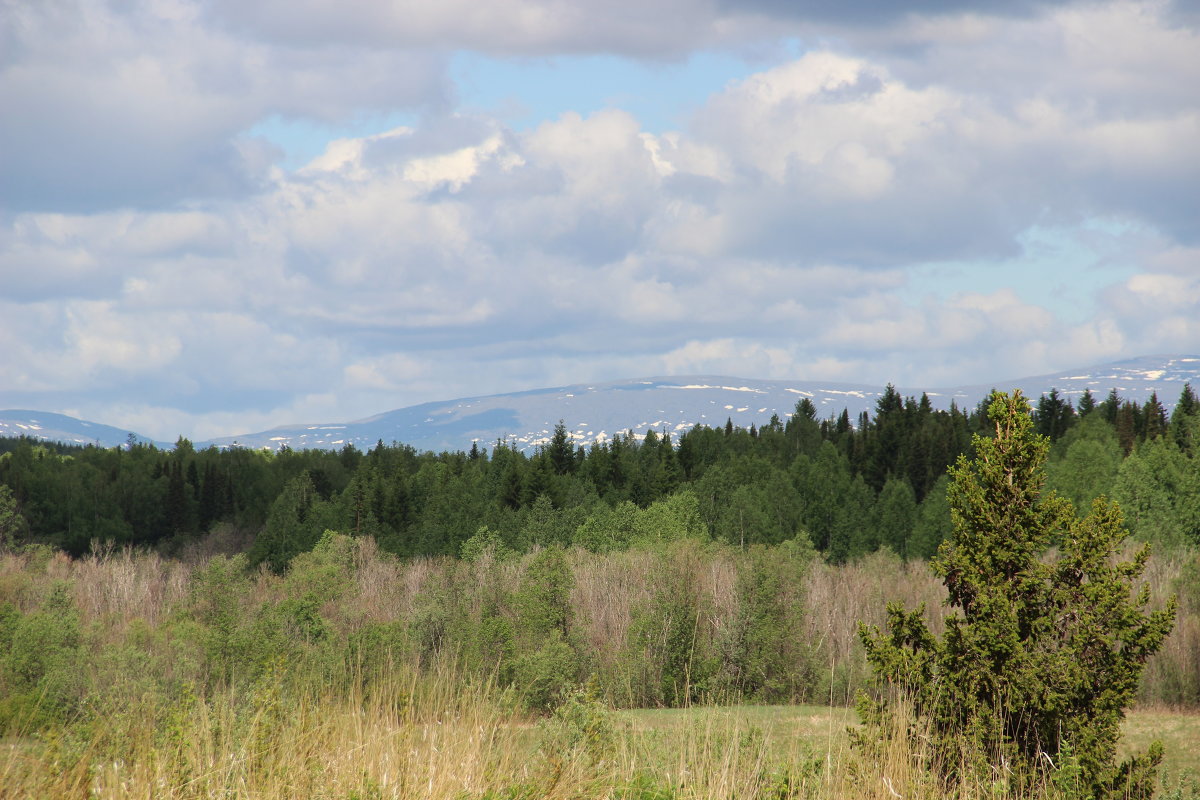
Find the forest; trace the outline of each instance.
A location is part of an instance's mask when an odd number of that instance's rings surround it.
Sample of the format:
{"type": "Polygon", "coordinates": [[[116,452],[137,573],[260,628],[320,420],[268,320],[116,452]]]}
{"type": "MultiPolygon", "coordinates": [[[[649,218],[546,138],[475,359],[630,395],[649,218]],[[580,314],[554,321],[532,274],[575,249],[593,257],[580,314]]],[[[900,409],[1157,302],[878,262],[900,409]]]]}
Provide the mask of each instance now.
{"type": "MultiPolygon", "coordinates": [[[[374,538],[382,551],[402,556],[456,555],[487,541],[519,553],[555,543],[601,553],[622,548],[647,531],[662,538],[697,534],[740,547],[801,539],[835,565],[886,547],[902,559],[931,557],[951,528],[945,493],[946,470],[960,454],[971,455],[971,434],[987,433],[981,409],[934,411],[926,398],[902,398],[889,385],[873,416],[818,418],[810,401],[802,399],[786,423],[775,417],[758,429],[694,427],[673,441],[668,434],[630,432],[586,449],[574,445],[560,423],[551,441],[527,454],[499,441],[489,450],[475,442],[468,452],[420,453],[400,443],[379,443],[373,449],[252,451],[238,448],[196,450],[183,438],[169,452],[136,442],[121,448],[69,447],[20,439],[0,439],[0,487],[8,487],[10,513],[0,534],[11,545],[37,541],[80,557],[95,545],[148,547],[176,555],[219,528],[238,540],[253,567],[263,562],[280,572],[296,554],[310,550],[326,529],[374,538]]],[[[1036,430],[1052,440],[1047,484],[1083,509],[1099,494],[1118,500],[1136,537],[1165,545],[1200,544],[1200,404],[1187,384],[1169,417],[1156,396],[1141,405],[1121,400],[1114,390],[1102,402],[1085,393],[1076,408],[1053,391],[1039,399],[1033,414],[1036,430]]]]}

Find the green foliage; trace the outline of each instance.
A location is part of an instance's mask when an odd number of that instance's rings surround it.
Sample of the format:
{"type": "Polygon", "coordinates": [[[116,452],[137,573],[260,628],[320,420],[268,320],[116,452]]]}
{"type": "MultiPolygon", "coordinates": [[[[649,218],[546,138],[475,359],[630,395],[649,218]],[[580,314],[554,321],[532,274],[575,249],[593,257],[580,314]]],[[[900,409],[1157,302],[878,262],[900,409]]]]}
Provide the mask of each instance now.
{"type": "Polygon", "coordinates": [[[16,544],[25,540],[28,530],[28,523],[18,507],[10,487],[6,485],[0,485],[0,552],[13,548],[16,544]]]}
{"type": "Polygon", "coordinates": [[[1087,508],[1097,496],[1111,495],[1122,461],[1122,452],[1114,429],[1099,415],[1090,415],[1073,428],[1055,447],[1060,457],[1051,459],[1047,466],[1047,484],[1060,495],[1072,501],[1076,508],[1087,508]]]}
{"type": "Polygon", "coordinates": [[[942,476],[918,507],[912,534],[908,543],[907,554],[911,557],[929,559],[936,555],[942,542],[948,539],[953,533],[953,525],[947,493],[949,482],[948,476],[942,476]]]}
{"type": "Polygon", "coordinates": [[[605,553],[625,548],[639,535],[642,511],[631,501],[624,501],[612,507],[603,505],[594,510],[576,530],[573,536],[573,542],[578,546],[596,553],[605,553]]]}
{"type": "Polygon", "coordinates": [[[698,580],[697,564],[703,556],[700,543],[684,539],[664,549],[656,571],[657,579],[648,603],[634,609],[630,632],[630,674],[628,679],[633,689],[632,704],[679,706],[696,702],[710,689],[719,664],[711,638],[702,635],[702,621],[711,617],[711,599],[704,594],[698,580]]]}
{"type": "Polygon", "coordinates": [[[604,553],[633,546],[648,547],[661,543],[690,539],[701,541],[708,539],[708,528],[702,516],[698,499],[691,490],[681,490],[653,503],[643,510],[630,501],[625,501],[612,508],[602,505],[598,507],[575,529],[572,540],[575,544],[593,552],[604,553]]]}
{"type": "Polygon", "coordinates": [[[791,465],[792,480],[802,508],[801,525],[810,535],[814,544],[833,563],[844,563],[850,557],[870,551],[869,532],[873,530],[872,521],[874,498],[870,489],[861,476],[854,476],[849,461],[831,442],[825,441],[814,458],[801,454],[791,465]]]}
{"type": "Polygon", "coordinates": [[[570,640],[573,610],[569,599],[574,577],[563,550],[558,547],[549,547],[537,553],[531,561],[513,601],[517,614],[514,639],[519,655],[514,658],[512,669],[516,686],[531,708],[542,710],[553,708],[578,681],[579,659],[570,640]]]}
{"type": "Polygon", "coordinates": [[[464,561],[473,562],[487,556],[502,560],[512,556],[512,550],[506,546],[499,534],[484,525],[479,528],[477,532],[460,545],[460,556],[464,561]]]}
{"type": "Polygon", "coordinates": [[[248,656],[253,644],[249,632],[243,623],[246,612],[241,603],[251,584],[246,570],[247,560],[243,554],[230,558],[220,554],[213,558],[193,575],[189,608],[191,618],[201,625],[198,638],[202,641],[206,671],[215,681],[227,681],[248,670],[248,656]]]}
{"type": "Polygon", "coordinates": [[[643,770],[638,772],[629,783],[617,789],[616,797],[620,800],[675,800],[679,795],[677,788],[662,777],[643,770]]]}
{"type": "Polygon", "coordinates": [[[571,757],[582,756],[600,766],[614,756],[617,743],[617,722],[612,709],[603,702],[596,682],[592,679],[583,686],[568,693],[541,727],[542,738],[541,747],[544,752],[571,757]]]}
{"type": "Polygon", "coordinates": [[[264,563],[275,572],[282,573],[293,557],[312,548],[319,538],[325,519],[321,512],[325,510],[325,503],[318,494],[310,475],[306,471],[290,481],[273,503],[264,528],[256,538],[248,554],[250,565],[255,566],[264,563]]]}
{"type": "Polygon", "coordinates": [[[1200,458],[1186,455],[1174,441],[1165,436],[1143,443],[1121,464],[1113,494],[1128,516],[1131,529],[1139,539],[1174,546],[1200,543],[1200,458]]]}
{"type": "Polygon", "coordinates": [[[736,691],[733,695],[771,703],[794,701],[804,696],[815,681],[815,669],[804,638],[804,608],[800,594],[803,574],[811,557],[811,549],[793,541],[777,548],[754,546],[747,552],[737,576],[738,613],[733,625],[725,670],[733,680],[736,691]]]}
{"type": "MultiPolygon", "coordinates": [[[[575,543],[597,553],[658,541],[708,537],[740,547],[786,541],[803,529],[830,563],[842,563],[886,546],[906,556],[931,556],[946,525],[938,500],[926,507],[949,463],[970,449],[969,433],[981,427],[983,413],[934,410],[927,397],[903,397],[890,386],[873,411],[852,421],[847,411],[821,420],[812,401],[802,397],[794,414],[751,429],[693,427],[673,441],[669,434],[627,432],[581,450],[560,423],[545,446],[529,455],[501,440],[489,452],[473,442],[470,452],[419,453],[406,445],[380,443],[366,455],[355,449],[264,452],[241,448],[197,450],[182,439],[170,451],[133,443],[127,448],[71,448],[0,438],[0,547],[46,542],[80,557],[95,541],[153,547],[176,554],[190,550],[214,530],[253,540],[249,561],[281,574],[292,557],[311,548],[325,529],[376,539],[382,549],[403,556],[460,555],[464,543],[484,526],[517,554],[552,544],[575,543]]],[[[1040,400],[1035,423],[1058,441],[1050,469],[1050,485],[1082,507],[1097,495],[1122,491],[1137,536],[1182,543],[1200,538],[1192,510],[1198,508],[1200,403],[1187,387],[1168,423],[1157,398],[1141,405],[1121,400],[1114,391],[1101,405],[1092,401],[1076,415],[1067,399],[1052,392],[1040,400]],[[1147,446],[1170,442],[1176,451],[1167,457],[1147,446]],[[1126,473],[1120,482],[1115,471],[1123,458],[1126,473]]]]}
{"type": "Polygon", "coordinates": [[[2,643],[7,645],[0,653],[0,685],[5,689],[0,694],[0,730],[23,732],[40,729],[54,723],[62,723],[77,710],[84,697],[82,635],[78,613],[69,597],[69,585],[56,583],[41,609],[22,615],[10,607],[0,620],[2,643]]]}
{"type": "Polygon", "coordinates": [[[565,635],[569,632],[572,615],[570,595],[574,579],[564,551],[559,547],[549,547],[537,553],[530,562],[514,601],[523,635],[536,639],[549,635],[553,630],[565,635]]]}
{"type": "MultiPolygon", "coordinates": [[[[976,459],[961,458],[953,470],[949,496],[955,528],[954,540],[943,545],[932,567],[946,585],[950,604],[960,612],[948,618],[943,638],[932,636],[922,618],[922,609],[911,612],[890,604],[887,634],[862,626],[860,634],[875,673],[887,684],[902,689],[930,730],[933,767],[947,780],[982,777],[1003,766],[1024,793],[1045,784],[1049,769],[1072,769],[1055,775],[1082,788],[1077,796],[1093,798],[1148,797],[1153,791],[1153,769],[1162,755],[1159,748],[1116,764],[1116,747],[1123,710],[1133,699],[1145,661],[1159,649],[1174,622],[1175,602],[1147,614],[1148,590],[1135,591],[1150,553],[1145,547],[1126,563],[1115,558],[1125,535],[1119,508],[1103,499],[1095,501],[1087,518],[1077,519],[1069,501],[1042,493],[1048,439],[1034,434],[1026,400],[1019,393],[994,395],[988,411],[995,428],[995,438],[975,438],[976,459]],[[1046,554],[1055,541],[1061,549],[1055,558],[1046,554]]],[[[890,700],[883,698],[875,710],[884,713],[890,700]]]]}
{"type": "Polygon", "coordinates": [[[687,539],[702,541],[708,539],[708,528],[701,517],[698,500],[695,494],[688,490],[681,490],[653,503],[636,515],[630,543],[672,542],[687,539]]]}
{"type": "Polygon", "coordinates": [[[559,630],[555,629],[549,632],[541,643],[514,656],[512,664],[513,685],[529,708],[538,711],[547,711],[557,706],[568,692],[578,685],[578,658],[574,649],[559,630]]]}
{"type": "Polygon", "coordinates": [[[913,536],[918,510],[915,495],[908,481],[890,477],[885,483],[875,507],[875,543],[889,548],[903,558],[909,557],[909,539],[913,536]]]}

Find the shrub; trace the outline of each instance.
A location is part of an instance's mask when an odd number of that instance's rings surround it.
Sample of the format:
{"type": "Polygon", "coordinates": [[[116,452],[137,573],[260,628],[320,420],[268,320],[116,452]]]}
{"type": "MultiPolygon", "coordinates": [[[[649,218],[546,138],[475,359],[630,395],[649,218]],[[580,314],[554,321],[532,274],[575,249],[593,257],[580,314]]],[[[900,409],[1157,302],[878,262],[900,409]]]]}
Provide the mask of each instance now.
{"type": "Polygon", "coordinates": [[[38,729],[54,722],[63,722],[79,705],[84,695],[81,632],[78,612],[71,602],[67,583],[55,583],[43,608],[26,615],[7,613],[4,627],[11,632],[4,635],[8,642],[7,653],[2,653],[3,681],[7,688],[0,703],[0,729],[38,729]]]}
{"type": "Polygon", "coordinates": [[[810,555],[801,547],[788,542],[778,547],[752,546],[742,559],[736,582],[738,609],[729,643],[726,668],[731,674],[737,696],[767,702],[792,701],[804,695],[815,681],[814,671],[803,633],[803,605],[798,594],[810,555]]]}
{"type": "MultiPolygon", "coordinates": [[[[910,613],[898,605],[889,605],[888,634],[862,626],[859,632],[877,676],[906,693],[917,715],[927,722],[932,740],[932,766],[949,781],[1002,775],[1015,782],[1019,794],[1069,779],[1081,798],[1150,797],[1155,769],[1162,753],[1157,743],[1146,753],[1115,763],[1122,710],[1133,700],[1145,661],[1160,648],[1174,621],[1175,604],[1147,614],[1148,590],[1134,591],[1150,553],[1145,546],[1128,562],[1115,558],[1125,535],[1119,508],[1101,497],[1094,502],[1089,516],[1078,520],[1069,501],[1041,493],[1048,440],[1033,433],[1027,401],[1018,393],[993,395],[989,408],[996,438],[975,437],[976,460],[961,457],[953,469],[949,497],[955,529],[954,540],[943,545],[932,567],[948,588],[949,603],[961,613],[949,617],[941,640],[927,629],[920,609],[910,613]],[[1060,552],[1051,558],[1046,551],[1057,542],[1060,552]]],[[[889,699],[862,704],[868,722],[880,722],[887,712],[889,699]]]]}

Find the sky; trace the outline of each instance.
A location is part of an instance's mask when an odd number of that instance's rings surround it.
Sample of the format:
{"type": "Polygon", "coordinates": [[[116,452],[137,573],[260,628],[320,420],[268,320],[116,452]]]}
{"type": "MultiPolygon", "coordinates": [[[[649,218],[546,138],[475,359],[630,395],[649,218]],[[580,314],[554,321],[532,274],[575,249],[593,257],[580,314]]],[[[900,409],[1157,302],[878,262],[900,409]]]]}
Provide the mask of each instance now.
{"type": "Polygon", "coordinates": [[[488,0],[0,0],[0,406],[65,413],[168,441],[247,433],[289,423],[346,421],[426,401],[643,376],[702,374],[938,387],[995,381],[1155,353],[1200,353],[1200,13],[1192,0],[960,0],[488,0]]]}

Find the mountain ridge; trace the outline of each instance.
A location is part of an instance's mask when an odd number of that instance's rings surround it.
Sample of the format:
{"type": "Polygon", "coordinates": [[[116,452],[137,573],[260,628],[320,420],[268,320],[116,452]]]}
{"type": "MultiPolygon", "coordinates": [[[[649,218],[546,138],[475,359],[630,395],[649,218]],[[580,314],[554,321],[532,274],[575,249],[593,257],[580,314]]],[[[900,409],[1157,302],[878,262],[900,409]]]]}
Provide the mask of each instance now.
{"type": "MultiPolygon", "coordinates": [[[[577,444],[583,445],[631,431],[639,437],[649,429],[675,436],[696,425],[720,426],[728,420],[741,427],[768,422],[773,413],[786,420],[802,397],[810,398],[822,418],[847,410],[854,421],[861,411],[872,412],[886,387],[862,383],[781,379],[752,379],[712,374],[650,377],[576,384],[430,402],[399,408],[349,422],[284,425],[260,432],[215,438],[195,443],[195,447],[310,448],[340,448],[349,443],[365,451],[380,441],[405,443],[421,450],[466,450],[474,440],[489,445],[501,439],[520,449],[532,449],[546,442],[560,418],[577,444]]],[[[894,387],[903,397],[927,394],[934,408],[973,407],[994,388],[1009,390],[1018,388],[1033,399],[1057,387],[1061,395],[1074,401],[1089,388],[1100,402],[1114,388],[1122,398],[1143,404],[1155,391],[1169,412],[1186,382],[1200,387],[1200,355],[1152,355],[1003,381],[947,387],[894,387]]],[[[126,443],[131,431],[50,412],[0,411],[0,436],[30,436],[45,440],[112,447],[126,443]]],[[[153,440],[134,434],[141,442],[153,440]]]]}

